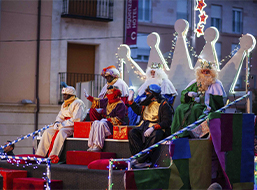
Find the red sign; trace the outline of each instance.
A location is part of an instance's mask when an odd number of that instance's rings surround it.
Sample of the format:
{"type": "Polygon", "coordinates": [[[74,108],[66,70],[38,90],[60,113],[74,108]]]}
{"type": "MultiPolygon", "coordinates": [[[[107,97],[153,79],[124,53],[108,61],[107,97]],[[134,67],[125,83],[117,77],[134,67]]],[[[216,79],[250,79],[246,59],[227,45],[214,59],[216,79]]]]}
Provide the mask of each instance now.
{"type": "Polygon", "coordinates": [[[138,0],[127,0],[126,6],[126,21],[125,25],[126,33],[126,42],[124,42],[128,45],[132,45],[136,44],[137,40],[137,33],[138,15],[138,0]]]}

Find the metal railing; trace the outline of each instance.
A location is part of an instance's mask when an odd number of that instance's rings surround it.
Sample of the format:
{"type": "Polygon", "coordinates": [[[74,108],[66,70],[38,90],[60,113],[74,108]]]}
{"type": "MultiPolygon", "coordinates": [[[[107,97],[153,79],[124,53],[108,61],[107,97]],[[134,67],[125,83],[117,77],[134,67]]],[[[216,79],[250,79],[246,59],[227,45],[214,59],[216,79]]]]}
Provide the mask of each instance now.
{"type": "MultiPolygon", "coordinates": [[[[58,73],[59,77],[59,85],[61,82],[65,82],[67,85],[72,86],[76,88],[77,84],[80,83],[86,82],[90,82],[90,89],[92,89],[92,96],[97,97],[100,92],[102,88],[106,83],[106,79],[99,74],[95,74],[77,73],[60,72],[58,73]]],[[[63,98],[61,93],[62,89],[62,86],[60,85],[59,94],[59,98],[58,102],[61,103],[63,102],[63,98]]]]}
{"type": "Polygon", "coordinates": [[[63,0],[63,8],[62,17],[66,17],[84,19],[96,20],[107,21],[112,21],[113,19],[113,0],[63,0]]]}

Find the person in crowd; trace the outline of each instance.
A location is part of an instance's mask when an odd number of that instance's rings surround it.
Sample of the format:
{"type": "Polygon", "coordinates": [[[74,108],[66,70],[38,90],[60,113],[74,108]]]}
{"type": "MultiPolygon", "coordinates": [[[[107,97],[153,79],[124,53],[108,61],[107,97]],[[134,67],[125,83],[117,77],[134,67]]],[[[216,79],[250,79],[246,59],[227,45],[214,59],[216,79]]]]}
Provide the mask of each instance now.
{"type": "MultiPolygon", "coordinates": [[[[3,149],[0,149],[0,156],[1,154],[4,155],[11,156],[15,156],[13,152],[13,151],[15,147],[15,146],[16,145],[12,144],[8,146],[3,149]]],[[[12,142],[13,141],[9,141],[9,140],[4,144],[6,145],[12,142]]]]}
{"type": "Polygon", "coordinates": [[[50,157],[52,163],[59,163],[59,156],[66,138],[67,137],[72,135],[74,131],[74,122],[79,122],[83,121],[86,115],[86,109],[85,105],[83,101],[76,97],[76,91],[74,87],[70,86],[66,86],[62,88],[62,93],[64,101],[62,105],[61,104],[61,109],[55,120],[54,124],[49,126],[49,128],[45,130],[39,143],[38,148],[35,155],[38,155],[46,157],[46,156],[50,157]]]}
{"type": "MultiPolygon", "coordinates": [[[[160,86],[161,88],[161,93],[167,100],[172,106],[175,99],[175,98],[178,94],[174,86],[170,80],[169,80],[167,75],[164,71],[163,69],[163,65],[159,63],[152,63],[151,67],[148,67],[146,71],[146,81],[140,86],[138,90],[138,94],[134,101],[139,104],[146,96],[145,90],[148,86],[152,84],[156,84],[160,86]]],[[[136,125],[140,119],[138,115],[134,113],[132,109],[128,108],[129,125],[136,125]]]]}
{"type": "MultiPolygon", "coordinates": [[[[196,79],[190,82],[186,88],[181,92],[181,103],[176,109],[171,127],[171,132],[172,134],[191,124],[196,121],[196,120],[205,116],[209,113],[217,110],[224,106],[224,98],[226,97],[226,93],[223,86],[221,81],[218,78],[218,74],[214,63],[208,62],[204,60],[201,60],[201,66],[196,68],[195,71],[196,79]]],[[[177,136],[181,137],[188,137],[190,132],[186,131],[177,136]]]]}
{"type": "MultiPolygon", "coordinates": [[[[131,90],[129,96],[128,100],[129,104],[132,109],[136,114],[141,115],[141,120],[138,126],[129,131],[129,147],[132,155],[134,155],[145,149],[158,142],[164,138],[170,135],[170,128],[172,121],[173,109],[167,101],[161,94],[161,87],[156,84],[152,84],[147,87],[145,91],[146,95],[146,99],[139,104],[133,101],[134,91],[131,90]]],[[[147,153],[139,157],[134,164],[135,167],[151,167],[154,163],[154,155],[158,154],[158,149],[156,149],[147,154],[147,153]]]]}
{"type": "Polygon", "coordinates": [[[91,96],[90,97],[85,89],[84,92],[85,97],[95,105],[96,105],[96,108],[101,108],[103,109],[102,113],[104,117],[100,120],[96,120],[92,123],[89,136],[88,145],[89,149],[87,151],[95,152],[99,152],[103,149],[105,137],[106,137],[113,134],[113,126],[116,125],[120,125],[125,124],[124,120],[126,111],[126,107],[124,103],[120,98],[122,94],[118,87],[110,85],[107,88],[106,98],[102,99],[97,99],[91,96]]]}
{"type": "MultiPolygon", "coordinates": [[[[126,105],[128,95],[129,93],[128,86],[124,80],[120,78],[120,74],[118,70],[115,66],[112,65],[103,69],[101,75],[102,76],[107,80],[107,82],[102,89],[99,95],[98,96],[99,99],[103,99],[107,97],[108,86],[114,86],[118,87],[121,92],[121,99],[126,105]]],[[[90,111],[89,109],[89,114],[88,114],[90,119],[89,120],[87,116],[87,120],[93,121],[96,120],[100,120],[103,118],[103,114],[102,109],[96,109],[95,110],[96,106],[93,101],[90,111]]]]}

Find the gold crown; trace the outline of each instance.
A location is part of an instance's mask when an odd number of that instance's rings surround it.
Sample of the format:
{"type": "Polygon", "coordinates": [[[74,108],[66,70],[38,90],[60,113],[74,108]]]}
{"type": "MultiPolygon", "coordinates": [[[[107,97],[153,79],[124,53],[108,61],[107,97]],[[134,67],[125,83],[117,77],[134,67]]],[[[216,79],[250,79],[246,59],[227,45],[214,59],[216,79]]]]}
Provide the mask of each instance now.
{"type": "Polygon", "coordinates": [[[163,67],[164,66],[160,63],[153,62],[151,65],[151,69],[162,69],[163,67]]]}
{"type": "Polygon", "coordinates": [[[214,65],[214,63],[204,60],[201,60],[201,68],[204,69],[213,69],[214,65]]]}

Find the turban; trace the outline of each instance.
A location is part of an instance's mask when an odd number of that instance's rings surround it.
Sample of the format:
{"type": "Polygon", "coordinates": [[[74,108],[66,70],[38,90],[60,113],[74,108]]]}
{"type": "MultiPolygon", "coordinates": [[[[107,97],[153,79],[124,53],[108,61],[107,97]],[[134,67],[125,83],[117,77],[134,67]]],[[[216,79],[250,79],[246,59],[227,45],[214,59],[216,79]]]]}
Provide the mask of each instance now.
{"type": "Polygon", "coordinates": [[[68,87],[64,87],[62,90],[62,94],[64,94],[75,95],[76,97],[76,92],[75,88],[71,86],[66,86],[68,87]]]}
{"type": "Polygon", "coordinates": [[[112,65],[112,66],[107,67],[102,70],[101,76],[105,77],[106,76],[110,75],[114,77],[114,78],[118,78],[120,75],[119,70],[118,72],[118,68],[117,70],[116,67],[112,65]]]}

